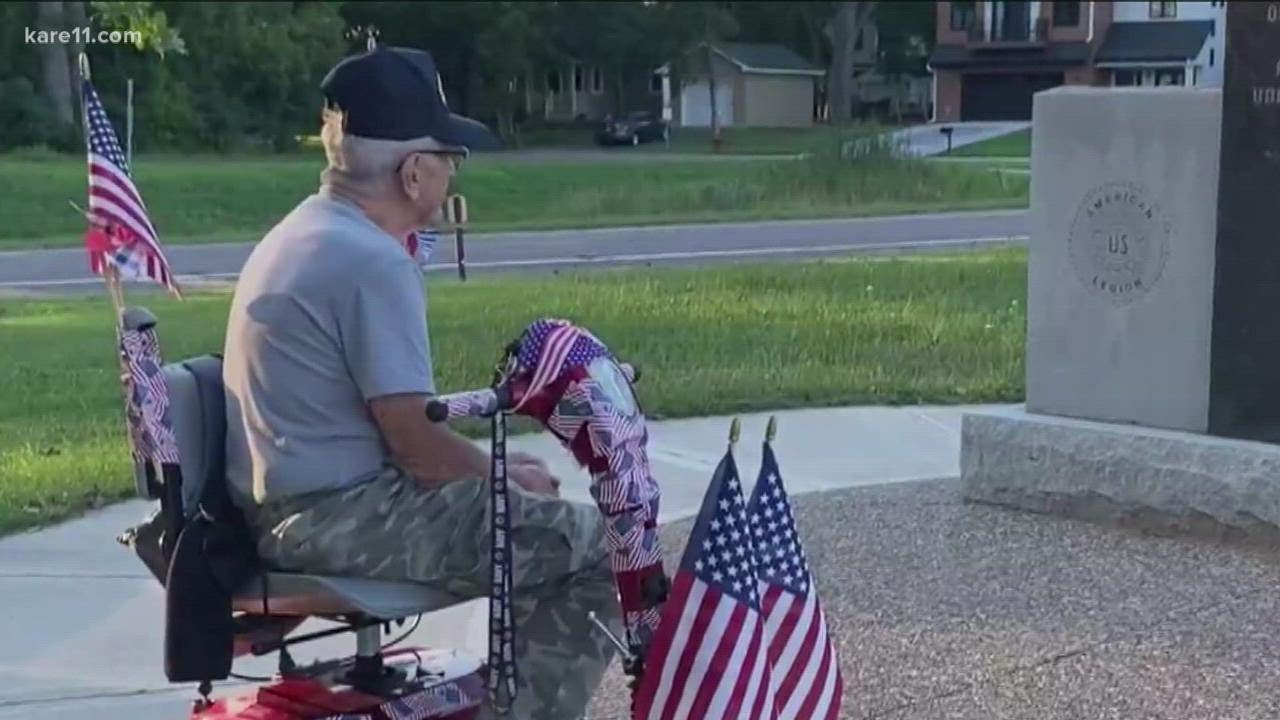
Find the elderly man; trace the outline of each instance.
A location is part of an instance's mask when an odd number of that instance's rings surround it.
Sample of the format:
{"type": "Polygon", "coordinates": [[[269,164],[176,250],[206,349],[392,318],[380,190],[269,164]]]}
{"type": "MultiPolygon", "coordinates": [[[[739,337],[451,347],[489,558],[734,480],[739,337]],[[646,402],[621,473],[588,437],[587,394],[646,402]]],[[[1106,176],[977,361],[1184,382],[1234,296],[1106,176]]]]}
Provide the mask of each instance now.
{"type": "MultiPolygon", "coordinates": [[[[396,48],[380,48],[340,61],[321,84],[326,98],[322,139],[328,162],[317,193],[305,199],[261,240],[243,268],[231,308],[224,355],[224,379],[227,391],[229,486],[256,534],[263,559],[285,569],[423,583],[453,592],[461,600],[486,596],[489,588],[488,455],[452,431],[426,420],[424,403],[435,392],[421,273],[405,247],[405,238],[435,222],[451,180],[469,149],[494,142],[485,126],[449,112],[434,62],[426,52],[396,48]]],[[[614,593],[598,508],[558,499],[558,483],[539,459],[513,453],[510,461],[517,651],[520,680],[516,717],[555,720],[580,716],[611,657],[610,645],[588,623],[590,610],[617,624],[621,613],[614,593]]]]}

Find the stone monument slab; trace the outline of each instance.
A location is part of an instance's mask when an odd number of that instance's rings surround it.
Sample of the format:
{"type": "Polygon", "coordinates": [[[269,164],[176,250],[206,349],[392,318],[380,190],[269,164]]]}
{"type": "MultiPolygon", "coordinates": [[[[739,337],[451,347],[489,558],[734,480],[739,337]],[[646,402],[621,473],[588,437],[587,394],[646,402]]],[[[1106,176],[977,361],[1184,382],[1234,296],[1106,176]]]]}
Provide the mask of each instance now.
{"type": "Polygon", "coordinates": [[[1208,421],[1215,228],[1221,94],[1218,90],[1064,87],[1037,94],[1034,104],[1027,349],[1027,404],[1029,411],[1204,432],[1208,421]]]}

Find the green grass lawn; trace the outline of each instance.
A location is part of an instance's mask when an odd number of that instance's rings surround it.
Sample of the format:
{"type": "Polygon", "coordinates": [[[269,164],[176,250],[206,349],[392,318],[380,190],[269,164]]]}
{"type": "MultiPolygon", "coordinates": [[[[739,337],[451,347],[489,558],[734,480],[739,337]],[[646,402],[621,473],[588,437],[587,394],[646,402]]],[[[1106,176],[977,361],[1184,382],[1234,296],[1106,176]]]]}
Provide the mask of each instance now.
{"type": "Polygon", "coordinates": [[[1030,128],[957,148],[952,151],[951,156],[976,157],[1006,157],[1029,158],[1031,149],[1031,135],[1030,128]]]}
{"type": "MultiPolygon", "coordinates": [[[[459,282],[434,277],[428,287],[437,384],[443,392],[484,385],[501,347],[529,321],[544,316],[568,317],[590,328],[624,358],[642,366],[641,398],[653,418],[695,416],[789,407],[877,403],[907,404],[1017,401],[1023,394],[1025,251],[1016,249],[974,254],[879,258],[706,269],[626,270],[555,276],[506,276],[459,282]]],[[[109,305],[103,298],[81,298],[52,301],[0,300],[0,483],[0,533],[64,518],[132,493],[109,305]]],[[[160,319],[159,335],[164,356],[174,359],[220,350],[229,297],[222,294],[199,294],[180,302],[154,297],[146,301],[160,319]]]]}
{"type": "MultiPolygon", "coordinates": [[[[474,231],[599,227],[612,225],[866,215],[1026,206],[1029,183],[975,167],[948,166],[916,160],[834,164],[828,159],[787,160],[665,161],[655,160],[542,163],[479,156],[465,166],[456,184],[467,195],[474,231]]],[[[135,163],[135,176],[164,244],[254,241],[317,186],[323,159],[317,153],[273,157],[141,156],[135,163]]],[[[78,246],[82,241],[84,220],[68,204],[85,202],[85,168],[83,158],[14,154],[0,160],[0,249],[78,246]]]]}

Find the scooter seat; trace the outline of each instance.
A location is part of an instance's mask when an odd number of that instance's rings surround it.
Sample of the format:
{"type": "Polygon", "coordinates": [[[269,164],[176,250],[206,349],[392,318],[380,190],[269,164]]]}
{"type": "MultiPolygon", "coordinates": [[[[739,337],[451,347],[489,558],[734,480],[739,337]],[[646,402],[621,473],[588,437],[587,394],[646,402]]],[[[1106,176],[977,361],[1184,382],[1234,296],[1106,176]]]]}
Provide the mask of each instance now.
{"type": "Polygon", "coordinates": [[[358,614],[381,620],[393,620],[438,610],[462,602],[453,595],[418,584],[366,579],[281,572],[269,572],[255,578],[233,598],[233,609],[240,612],[278,616],[337,616],[358,614]],[[263,589],[264,578],[266,586],[265,600],[263,589]]]}

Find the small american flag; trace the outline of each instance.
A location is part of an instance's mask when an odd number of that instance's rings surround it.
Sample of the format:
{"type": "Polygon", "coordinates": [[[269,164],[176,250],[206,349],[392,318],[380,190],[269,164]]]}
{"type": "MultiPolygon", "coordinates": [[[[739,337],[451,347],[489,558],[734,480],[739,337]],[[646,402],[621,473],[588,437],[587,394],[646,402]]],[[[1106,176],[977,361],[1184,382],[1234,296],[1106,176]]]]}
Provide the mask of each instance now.
{"type": "Polygon", "coordinates": [[[713,720],[772,720],[776,718],[755,554],[739,477],[731,453],[727,453],[714,474],[666,604],[635,699],[634,716],[637,720],[683,720],[690,718],[713,720]]]}
{"type": "Polygon", "coordinates": [[[754,546],[758,554],[760,579],[764,586],[763,607],[779,720],[830,720],[838,717],[843,691],[843,683],[836,650],[828,634],[826,624],[803,549],[800,543],[791,506],[781,480],[777,463],[771,445],[766,442],[760,474],[752,494],[749,509],[754,546]]]}
{"type": "Polygon", "coordinates": [[[587,365],[592,359],[609,355],[602,343],[587,331],[565,320],[553,319],[543,319],[534,322],[528,329],[518,352],[519,365],[533,371],[527,391],[517,409],[523,404],[524,400],[534,396],[559,377],[566,368],[587,365]]]}
{"type": "Polygon", "coordinates": [[[406,238],[406,250],[420,268],[424,269],[428,266],[431,255],[440,237],[439,232],[434,230],[411,232],[406,238]]]}
{"type": "Polygon", "coordinates": [[[145,205],[132,179],[126,158],[111,124],[95,90],[89,81],[82,82],[82,97],[85,116],[88,157],[89,205],[87,213],[89,226],[85,239],[92,272],[102,275],[108,264],[117,268],[121,277],[127,279],[148,278],[164,286],[177,297],[180,292],[160,245],[157,233],[149,218],[145,205]]]}

